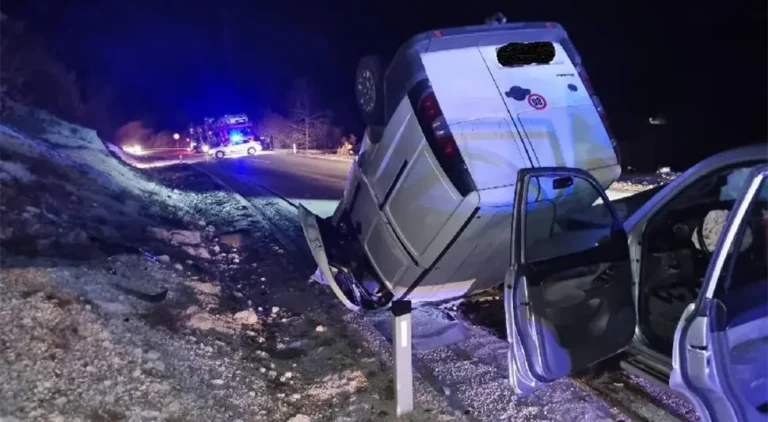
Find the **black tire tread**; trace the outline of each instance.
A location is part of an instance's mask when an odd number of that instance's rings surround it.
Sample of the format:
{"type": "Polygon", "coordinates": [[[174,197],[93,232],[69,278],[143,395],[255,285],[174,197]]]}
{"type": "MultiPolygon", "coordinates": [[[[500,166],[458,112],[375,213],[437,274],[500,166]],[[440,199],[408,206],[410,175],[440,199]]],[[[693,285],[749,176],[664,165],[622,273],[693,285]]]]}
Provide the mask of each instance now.
{"type": "Polygon", "coordinates": [[[385,116],[384,115],[384,73],[384,61],[381,56],[373,55],[368,55],[361,58],[358,64],[355,76],[355,92],[356,100],[359,102],[360,94],[357,90],[357,80],[360,74],[365,70],[370,70],[374,77],[375,101],[374,109],[370,112],[367,112],[361,108],[359,109],[366,124],[369,125],[379,126],[384,125],[385,116]]]}

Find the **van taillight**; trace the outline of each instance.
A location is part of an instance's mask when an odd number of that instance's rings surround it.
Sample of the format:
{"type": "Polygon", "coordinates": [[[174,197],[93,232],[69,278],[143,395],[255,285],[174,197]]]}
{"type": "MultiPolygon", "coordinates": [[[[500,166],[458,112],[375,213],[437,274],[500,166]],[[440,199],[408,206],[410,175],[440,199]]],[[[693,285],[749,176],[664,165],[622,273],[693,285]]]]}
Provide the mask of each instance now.
{"type": "Polygon", "coordinates": [[[594,89],[587,75],[585,70],[582,66],[578,66],[577,71],[582,82],[598,113],[610,139],[619,165],[621,165],[621,158],[619,146],[611,130],[606,113],[599,98],[595,93],[594,89]]]}
{"type": "Polygon", "coordinates": [[[463,159],[433,91],[429,91],[419,100],[416,109],[416,115],[427,142],[441,167],[458,192],[464,197],[477,188],[463,159]]]}

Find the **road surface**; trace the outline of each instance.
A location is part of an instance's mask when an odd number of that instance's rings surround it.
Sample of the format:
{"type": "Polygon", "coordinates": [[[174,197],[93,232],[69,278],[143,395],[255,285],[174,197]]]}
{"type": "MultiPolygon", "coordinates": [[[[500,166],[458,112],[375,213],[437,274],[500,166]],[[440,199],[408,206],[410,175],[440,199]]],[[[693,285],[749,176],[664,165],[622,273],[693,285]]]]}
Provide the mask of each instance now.
{"type": "Polygon", "coordinates": [[[195,164],[200,168],[215,174],[228,183],[233,178],[243,184],[255,184],[264,188],[296,205],[301,204],[323,217],[331,215],[343,193],[351,161],[281,153],[265,153],[253,156],[209,160],[195,164]]]}
{"type": "MultiPolygon", "coordinates": [[[[286,199],[296,205],[301,204],[322,217],[330,216],[342,196],[352,161],[311,156],[277,153],[265,153],[254,156],[204,160],[196,165],[219,176],[225,180],[235,178],[241,183],[257,184],[286,199]]],[[[610,199],[618,199],[638,192],[609,189],[608,194],[610,199]]]]}

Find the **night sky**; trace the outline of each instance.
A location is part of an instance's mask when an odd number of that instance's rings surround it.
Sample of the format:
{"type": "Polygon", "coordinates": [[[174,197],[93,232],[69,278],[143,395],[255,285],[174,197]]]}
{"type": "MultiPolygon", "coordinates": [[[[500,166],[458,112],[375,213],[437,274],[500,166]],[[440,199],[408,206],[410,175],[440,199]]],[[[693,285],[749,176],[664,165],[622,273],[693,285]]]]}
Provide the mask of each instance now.
{"type": "Polygon", "coordinates": [[[305,76],[316,88],[319,100],[336,114],[335,121],[349,130],[361,131],[362,125],[354,105],[353,74],[359,56],[372,53],[389,55],[412,34],[435,28],[480,23],[493,12],[500,11],[511,21],[543,20],[560,22],[567,30],[581,54],[595,89],[603,102],[618,138],[625,144],[640,146],[649,138],[663,136],[677,162],[694,160],[730,146],[766,141],[767,90],[766,0],[735,0],[706,3],[661,1],[631,2],[607,1],[581,2],[560,0],[520,2],[352,1],[345,2],[255,1],[127,1],[3,0],[2,12],[27,23],[28,29],[44,36],[61,59],[82,77],[105,82],[117,90],[124,119],[151,118],[156,125],[172,127],[209,115],[243,112],[255,115],[270,107],[279,111],[293,79],[305,76]],[[648,117],[662,112],[671,124],[662,129],[649,126],[648,117]]]}

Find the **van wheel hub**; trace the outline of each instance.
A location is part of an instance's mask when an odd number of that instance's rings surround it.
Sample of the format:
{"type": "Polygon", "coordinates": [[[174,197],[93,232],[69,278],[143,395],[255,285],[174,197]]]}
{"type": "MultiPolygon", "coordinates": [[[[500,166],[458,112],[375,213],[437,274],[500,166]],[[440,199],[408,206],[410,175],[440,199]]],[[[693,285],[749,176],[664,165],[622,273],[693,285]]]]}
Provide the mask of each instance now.
{"type": "Polygon", "coordinates": [[[364,70],[358,79],[358,90],[360,94],[360,98],[359,101],[361,108],[367,112],[370,112],[374,109],[376,97],[374,76],[370,70],[364,70]]]}

